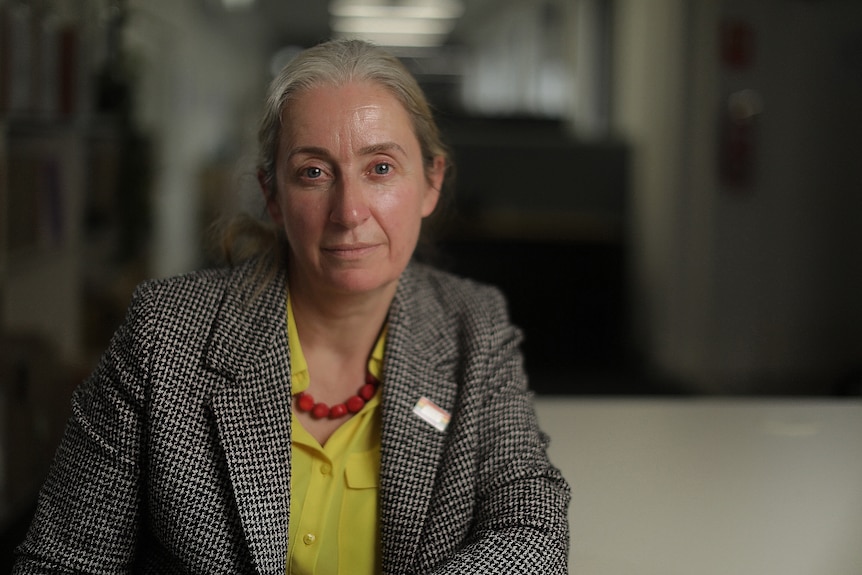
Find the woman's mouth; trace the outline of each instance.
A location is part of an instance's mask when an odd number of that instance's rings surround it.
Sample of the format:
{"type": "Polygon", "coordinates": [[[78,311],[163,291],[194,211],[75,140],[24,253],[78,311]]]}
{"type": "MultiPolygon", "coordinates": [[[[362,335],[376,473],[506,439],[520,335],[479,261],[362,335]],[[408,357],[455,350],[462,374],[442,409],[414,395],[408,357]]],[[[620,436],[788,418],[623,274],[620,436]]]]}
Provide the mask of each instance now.
{"type": "Polygon", "coordinates": [[[358,259],[364,257],[375,250],[378,246],[378,244],[359,242],[361,243],[348,243],[325,246],[322,251],[333,256],[345,259],[358,259]]]}

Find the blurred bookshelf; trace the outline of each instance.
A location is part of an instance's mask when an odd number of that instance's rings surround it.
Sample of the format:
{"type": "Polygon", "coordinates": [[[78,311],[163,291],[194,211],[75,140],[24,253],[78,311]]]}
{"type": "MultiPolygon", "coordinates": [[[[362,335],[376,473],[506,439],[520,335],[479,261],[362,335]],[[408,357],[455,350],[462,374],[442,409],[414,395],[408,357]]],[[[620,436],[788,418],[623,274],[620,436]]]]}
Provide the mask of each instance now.
{"type": "Polygon", "coordinates": [[[93,366],[95,347],[104,345],[102,322],[93,322],[92,317],[116,317],[104,278],[120,276],[130,260],[123,208],[120,175],[131,142],[135,140],[122,90],[117,26],[121,24],[120,4],[107,0],[0,0],[0,530],[31,509],[68,417],[72,389],[93,366]]]}

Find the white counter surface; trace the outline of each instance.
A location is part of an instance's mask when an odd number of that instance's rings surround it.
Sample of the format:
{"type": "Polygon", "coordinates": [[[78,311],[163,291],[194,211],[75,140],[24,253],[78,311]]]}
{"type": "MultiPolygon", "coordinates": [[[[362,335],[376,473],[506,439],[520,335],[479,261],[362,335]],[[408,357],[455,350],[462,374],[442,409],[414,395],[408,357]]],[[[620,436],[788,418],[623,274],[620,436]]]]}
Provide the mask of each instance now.
{"type": "Polygon", "coordinates": [[[549,455],[572,485],[570,572],[577,575],[862,575],[862,405],[861,401],[689,399],[600,399],[539,396],[535,402],[541,425],[552,438],[549,455]]]}

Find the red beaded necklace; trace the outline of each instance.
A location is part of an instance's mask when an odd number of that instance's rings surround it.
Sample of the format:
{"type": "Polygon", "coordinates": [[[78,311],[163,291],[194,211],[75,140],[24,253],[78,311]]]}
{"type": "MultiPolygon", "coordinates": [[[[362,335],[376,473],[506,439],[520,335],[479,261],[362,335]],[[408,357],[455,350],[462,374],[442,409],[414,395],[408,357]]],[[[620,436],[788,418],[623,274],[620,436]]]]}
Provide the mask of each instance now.
{"type": "Polygon", "coordinates": [[[331,407],[322,402],[316,403],[311,395],[305,391],[295,395],[295,405],[300,412],[310,412],[315,419],[337,419],[349,414],[358,413],[371,398],[375,395],[379,381],[372,373],[366,371],[366,382],[356,395],[352,396],[343,403],[336,404],[331,407]]]}

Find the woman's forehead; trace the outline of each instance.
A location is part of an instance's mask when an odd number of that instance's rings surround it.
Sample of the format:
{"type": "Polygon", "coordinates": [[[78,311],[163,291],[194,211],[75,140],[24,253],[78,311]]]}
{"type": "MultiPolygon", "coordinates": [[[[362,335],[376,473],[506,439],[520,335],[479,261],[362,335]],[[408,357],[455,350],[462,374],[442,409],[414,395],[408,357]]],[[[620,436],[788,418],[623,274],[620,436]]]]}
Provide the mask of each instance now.
{"type": "Polygon", "coordinates": [[[403,142],[409,144],[408,140],[418,142],[410,115],[400,101],[385,87],[374,82],[362,81],[338,85],[324,84],[313,86],[296,95],[285,107],[282,116],[282,144],[290,140],[290,145],[312,145],[340,138],[359,138],[359,145],[366,146],[375,144],[374,140],[403,142]]]}

